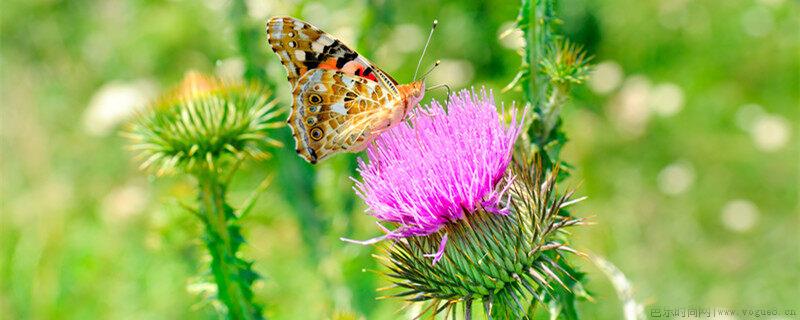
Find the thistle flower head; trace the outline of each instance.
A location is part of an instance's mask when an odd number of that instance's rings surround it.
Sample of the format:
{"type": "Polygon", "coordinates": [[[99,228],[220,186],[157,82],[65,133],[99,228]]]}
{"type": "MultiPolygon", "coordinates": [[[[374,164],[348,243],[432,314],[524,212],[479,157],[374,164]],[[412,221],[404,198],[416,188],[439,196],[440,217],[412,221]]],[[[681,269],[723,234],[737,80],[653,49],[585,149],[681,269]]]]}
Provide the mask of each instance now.
{"type": "Polygon", "coordinates": [[[139,153],[143,161],[140,167],[144,169],[152,169],[159,175],[171,173],[177,170],[189,172],[196,169],[215,169],[217,162],[229,158],[240,158],[247,157],[262,159],[270,156],[265,149],[270,146],[281,146],[278,141],[270,138],[269,130],[283,125],[282,121],[273,121],[281,113],[275,108],[276,103],[270,100],[269,92],[257,84],[225,83],[217,79],[207,77],[195,72],[190,72],[178,87],[160,99],[136,117],[125,134],[132,142],[131,148],[139,153]]]}
{"type": "Polygon", "coordinates": [[[572,192],[561,194],[555,188],[557,170],[546,170],[524,152],[514,152],[514,144],[521,127],[513,113],[510,127],[504,124],[494,105],[491,94],[463,91],[450,97],[445,108],[434,102],[428,113],[415,113],[408,126],[400,126],[381,134],[367,152],[369,161],[358,163],[362,181],[356,184],[357,191],[367,204],[372,215],[396,228],[386,232],[387,255],[381,257],[392,283],[386,296],[427,304],[421,315],[442,313],[471,315],[474,301],[482,303],[485,314],[497,319],[522,318],[530,312],[529,307],[540,303],[569,313],[573,306],[571,300],[583,293],[580,274],[566,262],[562,253],[577,252],[566,245],[563,228],[582,223],[561,210],[575,202],[570,199],[572,192]]]}
{"type": "Polygon", "coordinates": [[[451,96],[447,104],[447,112],[440,103],[432,102],[428,112],[415,113],[410,121],[411,125],[401,125],[381,134],[367,151],[369,162],[360,161],[359,170],[363,181],[355,183],[357,191],[367,204],[372,215],[382,221],[396,224],[397,228],[387,234],[389,238],[427,235],[436,232],[446,223],[462,219],[479,208],[488,208],[497,213],[503,212],[501,200],[502,188],[498,187],[511,160],[512,148],[519,132],[519,125],[514,116],[510,127],[506,126],[498,114],[491,94],[463,91],[451,96]]]}
{"type": "Polygon", "coordinates": [[[511,199],[507,215],[497,215],[481,207],[460,221],[446,224],[441,230],[426,236],[415,236],[393,241],[388,246],[387,255],[380,257],[393,284],[385,289],[388,297],[402,298],[412,303],[425,303],[419,318],[440,313],[456,315],[462,313],[467,320],[473,313],[473,304],[480,303],[483,314],[490,319],[527,319],[537,305],[545,305],[553,320],[563,315],[570,319],[574,313],[576,298],[589,298],[582,285],[583,275],[571,266],[565,255],[569,253],[580,253],[568,246],[565,227],[582,224],[583,220],[572,217],[563,210],[581,199],[571,200],[572,191],[561,193],[556,189],[557,169],[545,174],[540,162],[533,162],[522,156],[515,156],[507,174],[515,176],[507,192],[511,199]],[[441,245],[446,238],[447,252],[437,264],[430,264],[426,254],[441,245]]]}

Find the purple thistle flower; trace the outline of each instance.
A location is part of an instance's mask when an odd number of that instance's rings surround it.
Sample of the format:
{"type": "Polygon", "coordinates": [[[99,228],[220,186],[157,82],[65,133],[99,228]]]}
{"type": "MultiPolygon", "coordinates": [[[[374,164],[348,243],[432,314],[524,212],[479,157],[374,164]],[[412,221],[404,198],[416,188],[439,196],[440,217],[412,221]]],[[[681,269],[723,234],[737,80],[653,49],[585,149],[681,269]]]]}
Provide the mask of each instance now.
{"type": "MultiPolygon", "coordinates": [[[[498,187],[512,158],[513,146],[522,126],[513,113],[511,127],[506,127],[497,111],[492,94],[482,90],[480,94],[464,90],[451,96],[447,104],[447,111],[437,102],[432,102],[428,112],[415,112],[410,120],[412,126],[400,125],[381,134],[367,151],[369,163],[359,160],[359,171],[363,181],[356,181],[356,192],[368,205],[370,213],[381,221],[395,223],[398,227],[379,239],[429,235],[436,232],[446,223],[462,219],[479,208],[498,214],[505,214],[507,204],[502,203],[502,196],[509,183],[498,187]]],[[[440,259],[445,248],[446,234],[437,253],[433,255],[434,263],[440,259]]]]}

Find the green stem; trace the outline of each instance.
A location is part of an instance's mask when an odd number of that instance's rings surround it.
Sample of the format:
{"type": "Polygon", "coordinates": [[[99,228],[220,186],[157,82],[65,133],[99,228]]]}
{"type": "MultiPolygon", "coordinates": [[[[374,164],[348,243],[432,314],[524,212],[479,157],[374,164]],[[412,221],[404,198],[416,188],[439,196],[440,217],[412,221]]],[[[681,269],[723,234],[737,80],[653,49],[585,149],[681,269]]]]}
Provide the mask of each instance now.
{"type": "Polygon", "coordinates": [[[532,54],[531,61],[531,83],[532,89],[534,110],[538,113],[542,122],[539,128],[536,141],[541,145],[546,144],[548,139],[548,132],[553,128],[547,128],[550,122],[551,115],[557,106],[549,102],[551,97],[555,94],[553,85],[548,76],[539,70],[540,66],[540,60],[544,58],[547,53],[547,48],[553,45],[552,23],[554,19],[554,0],[534,0],[529,5],[531,10],[530,15],[532,18],[529,22],[531,32],[529,34],[528,45],[533,47],[528,51],[532,54]]]}
{"type": "Polygon", "coordinates": [[[529,67],[529,80],[524,85],[525,98],[532,108],[538,109],[539,104],[536,100],[537,94],[538,67],[537,59],[538,50],[536,44],[537,37],[538,23],[536,16],[536,12],[537,0],[524,0],[522,10],[528,10],[528,22],[526,35],[527,35],[525,51],[526,55],[525,59],[529,67]]]}
{"type": "Polygon", "coordinates": [[[243,241],[232,208],[225,203],[225,185],[221,183],[218,176],[211,172],[203,172],[196,175],[199,187],[199,215],[205,224],[206,230],[204,241],[212,257],[211,268],[217,287],[217,297],[227,308],[227,319],[263,319],[260,307],[252,301],[253,295],[250,285],[258,277],[250,268],[251,264],[237,257],[237,250],[243,241]]]}
{"type": "Polygon", "coordinates": [[[543,117],[542,122],[542,131],[540,137],[542,143],[547,144],[552,138],[551,133],[558,123],[560,116],[561,107],[567,100],[568,89],[564,86],[556,86],[558,85],[552,87],[551,91],[542,109],[542,113],[543,117]]]}
{"type": "Polygon", "coordinates": [[[524,71],[521,83],[524,98],[535,114],[526,130],[528,140],[536,147],[543,159],[543,164],[547,167],[553,167],[558,161],[558,151],[561,146],[549,146],[556,136],[553,132],[557,130],[560,111],[561,106],[565,99],[565,92],[551,81],[550,77],[541,70],[540,61],[548,56],[548,49],[554,46],[553,24],[556,20],[555,13],[555,0],[522,0],[519,17],[525,38],[523,61],[524,71]],[[555,152],[548,152],[547,148],[557,151],[555,152]]]}

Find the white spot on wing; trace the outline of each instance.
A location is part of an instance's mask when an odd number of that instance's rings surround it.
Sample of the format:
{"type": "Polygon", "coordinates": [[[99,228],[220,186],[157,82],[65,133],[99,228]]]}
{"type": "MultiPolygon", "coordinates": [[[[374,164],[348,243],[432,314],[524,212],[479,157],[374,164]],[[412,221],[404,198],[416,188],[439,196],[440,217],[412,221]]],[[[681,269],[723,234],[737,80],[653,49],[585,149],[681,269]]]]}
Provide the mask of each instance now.
{"type": "Polygon", "coordinates": [[[331,109],[332,111],[342,115],[346,115],[347,113],[344,103],[341,102],[331,105],[331,109]]]}
{"type": "Polygon", "coordinates": [[[333,44],[334,40],[330,37],[327,35],[321,35],[318,39],[317,41],[321,43],[322,45],[327,46],[333,44]]]}
{"type": "Polygon", "coordinates": [[[301,61],[305,61],[305,52],[301,50],[296,50],[295,52],[295,56],[297,60],[301,61]]]}
{"type": "Polygon", "coordinates": [[[321,43],[317,41],[313,42],[312,41],[311,47],[312,45],[312,50],[316,52],[323,52],[324,48],[324,45],[321,43]]]}
{"type": "Polygon", "coordinates": [[[316,82],[322,81],[321,80],[322,76],[324,72],[322,69],[316,69],[312,75],[311,76],[311,81],[316,82]]]}
{"type": "Polygon", "coordinates": [[[342,82],[347,86],[345,87],[351,88],[354,82],[354,80],[352,78],[348,77],[342,77],[342,82]]]}
{"type": "Polygon", "coordinates": [[[273,31],[272,34],[276,39],[279,39],[282,35],[283,25],[283,21],[280,20],[276,20],[274,24],[272,26],[273,31]]]}

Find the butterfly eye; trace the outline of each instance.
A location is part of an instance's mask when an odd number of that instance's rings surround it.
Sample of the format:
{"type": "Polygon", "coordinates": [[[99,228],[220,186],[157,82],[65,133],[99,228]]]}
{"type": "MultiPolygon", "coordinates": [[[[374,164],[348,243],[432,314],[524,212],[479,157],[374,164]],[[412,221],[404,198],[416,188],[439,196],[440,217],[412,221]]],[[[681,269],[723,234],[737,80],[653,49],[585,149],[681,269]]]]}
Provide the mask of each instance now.
{"type": "Polygon", "coordinates": [[[288,45],[290,48],[294,48],[296,45],[296,43],[294,41],[290,41],[289,43],[288,41],[288,45]]]}
{"type": "Polygon", "coordinates": [[[316,94],[311,94],[308,99],[309,99],[310,102],[314,104],[318,104],[318,103],[322,102],[322,99],[320,95],[316,94]]]}
{"type": "Polygon", "coordinates": [[[307,119],[306,117],[306,122],[308,125],[312,125],[316,123],[317,119],[314,117],[308,117],[307,119]]]}
{"type": "Polygon", "coordinates": [[[311,138],[316,141],[320,140],[322,138],[323,134],[323,132],[321,128],[317,127],[313,128],[312,128],[310,132],[311,138]]]}
{"type": "Polygon", "coordinates": [[[318,106],[314,105],[315,106],[309,106],[308,108],[308,112],[312,113],[316,113],[318,110],[318,106]]]}

